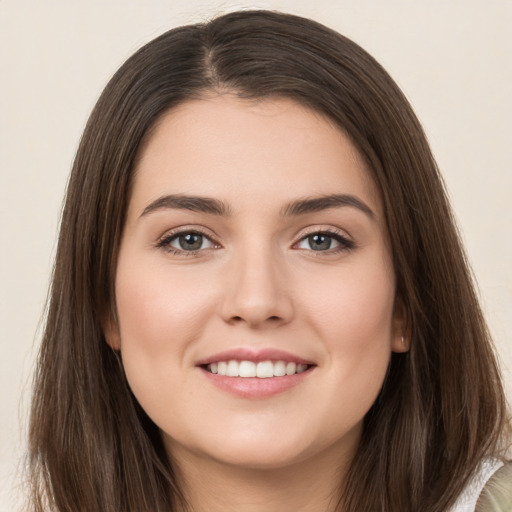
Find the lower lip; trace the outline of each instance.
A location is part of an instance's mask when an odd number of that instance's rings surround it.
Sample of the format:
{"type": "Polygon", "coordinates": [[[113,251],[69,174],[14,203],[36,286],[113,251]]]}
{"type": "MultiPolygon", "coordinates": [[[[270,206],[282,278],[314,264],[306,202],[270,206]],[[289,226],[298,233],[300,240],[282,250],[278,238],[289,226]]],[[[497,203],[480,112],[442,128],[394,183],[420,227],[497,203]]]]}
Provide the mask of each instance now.
{"type": "Polygon", "coordinates": [[[251,399],[262,399],[274,396],[296,387],[305,379],[310,375],[315,367],[311,367],[301,373],[288,376],[266,378],[248,377],[250,378],[238,377],[231,377],[214,374],[202,368],[201,370],[211,383],[222,390],[242,398],[251,399]]]}

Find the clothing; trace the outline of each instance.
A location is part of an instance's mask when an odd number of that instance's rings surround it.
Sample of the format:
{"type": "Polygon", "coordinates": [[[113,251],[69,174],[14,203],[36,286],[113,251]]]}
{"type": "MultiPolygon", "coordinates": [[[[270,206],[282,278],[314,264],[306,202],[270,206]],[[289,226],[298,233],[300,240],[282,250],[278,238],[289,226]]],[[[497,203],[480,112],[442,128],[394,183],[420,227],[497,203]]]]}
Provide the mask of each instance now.
{"type": "Polygon", "coordinates": [[[455,504],[450,510],[450,512],[512,512],[512,465],[508,464],[504,465],[502,461],[494,459],[490,459],[483,462],[455,504]]]}
{"type": "Polygon", "coordinates": [[[476,512],[512,512],[512,462],[498,469],[491,477],[485,486],[477,502],[476,512]]]}

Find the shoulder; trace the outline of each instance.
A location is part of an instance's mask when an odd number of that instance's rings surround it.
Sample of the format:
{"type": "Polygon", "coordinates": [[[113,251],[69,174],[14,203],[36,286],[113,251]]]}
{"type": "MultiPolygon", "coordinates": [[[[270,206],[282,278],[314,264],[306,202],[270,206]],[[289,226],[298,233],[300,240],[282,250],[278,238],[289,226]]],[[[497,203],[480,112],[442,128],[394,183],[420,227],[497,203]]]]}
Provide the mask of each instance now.
{"type": "Polygon", "coordinates": [[[508,512],[512,511],[512,462],[508,462],[496,471],[490,478],[483,489],[478,499],[475,512],[508,512]]]}

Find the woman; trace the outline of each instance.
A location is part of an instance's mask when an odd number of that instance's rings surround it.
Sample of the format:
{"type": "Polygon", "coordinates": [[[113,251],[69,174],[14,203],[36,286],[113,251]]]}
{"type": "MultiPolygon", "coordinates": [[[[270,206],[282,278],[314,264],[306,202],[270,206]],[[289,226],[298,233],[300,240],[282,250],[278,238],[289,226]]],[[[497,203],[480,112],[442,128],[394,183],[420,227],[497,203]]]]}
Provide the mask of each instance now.
{"type": "Polygon", "coordinates": [[[508,465],[502,465],[508,432],[504,397],[489,337],[440,178],[421,127],[399,89],[376,61],[351,41],[311,21],[283,14],[260,11],[229,14],[206,24],[177,28],[152,41],[128,60],[110,81],[90,117],[74,164],[63,215],[47,322],[34,394],[30,436],[34,509],[64,511],[148,511],[223,510],[422,511],[471,510],[488,478],[502,480],[508,465]]]}

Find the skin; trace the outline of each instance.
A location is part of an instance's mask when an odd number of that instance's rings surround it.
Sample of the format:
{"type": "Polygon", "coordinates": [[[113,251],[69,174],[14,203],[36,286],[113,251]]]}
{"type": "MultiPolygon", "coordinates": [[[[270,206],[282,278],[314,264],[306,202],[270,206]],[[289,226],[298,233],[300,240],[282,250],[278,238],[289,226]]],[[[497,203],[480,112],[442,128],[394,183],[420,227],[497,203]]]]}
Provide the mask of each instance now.
{"type": "Polygon", "coordinates": [[[106,329],[108,344],[121,351],[128,382],[141,405],[159,428],[192,510],[225,511],[288,510],[332,510],[345,471],[356,450],[364,417],[382,386],[391,352],[408,350],[402,339],[404,322],[395,301],[395,279],[381,201],[365,163],[346,135],[322,116],[287,99],[249,101],[227,94],[186,102],[163,116],[141,152],[121,243],[116,278],[117,324],[111,322],[106,329]],[[232,348],[278,348],[313,362],[314,366],[296,387],[263,399],[239,397],[214,386],[196,361],[232,348]],[[351,195],[372,212],[348,204],[300,214],[283,215],[283,210],[295,201],[333,194],[351,195]],[[170,193],[211,198],[224,202],[228,215],[165,206],[154,201],[170,193]],[[340,234],[347,242],[329,238],[331,248],[314,251],[308,236],[318,232],[340,234]],[[201,249],[184,251],[177,232],[204,232],[201,249]]]}

